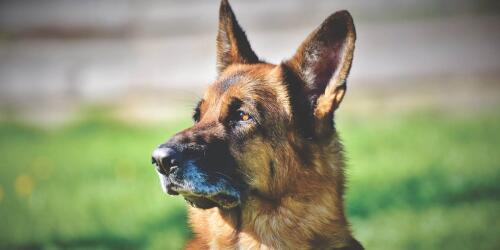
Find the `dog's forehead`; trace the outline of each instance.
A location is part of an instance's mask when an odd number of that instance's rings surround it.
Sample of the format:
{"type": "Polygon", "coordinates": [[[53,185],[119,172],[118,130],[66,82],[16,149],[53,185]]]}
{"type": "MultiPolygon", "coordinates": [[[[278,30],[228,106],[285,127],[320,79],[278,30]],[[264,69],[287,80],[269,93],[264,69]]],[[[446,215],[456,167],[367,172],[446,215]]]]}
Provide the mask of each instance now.
{"type": "Polygon", "coordinates": [[[257,89],[265,88],[269,86],[269,80],[273,78],[273,69],[275,69],[275,65],[263,63],[262,64],[246,65],[231,65],[219,76],[217,80],[210,85],[205,93],[204,98],[205,100],[218,99],[224,95],[228,96],[243,95],[241,96],[249,95],[257,89]]]}
{"type": "Polygon", "coordinates": [[[263,64],[243,65],[230,65],[225,71],[220,74],[219,78],[208,87],[203,97],[198,106],[198,108],[204,117],[216,118],[223,114],[234,100],[239,100],[257,109],[264,110],[275,110],[272,112],[279,112],[283,111],[283,115],[291,115],[291,108],[287,85],[283,83],[282,68],[276,65],[261,63],[263,64]]]}
{"type": "Polygon", "coordinates": [[[256,80],[254,79],[248,79],[247,74],[248,76],[248,71],[242,70],[238,70],[240,71],[236,71],[225,74],[220,77],[210,86],[210,89],[214,92],[219,95],[221,95],[226,92],[229,88],[238,86],[239,84],[241,88],[241,85],[250,83],[251,82],[256,80]]]}

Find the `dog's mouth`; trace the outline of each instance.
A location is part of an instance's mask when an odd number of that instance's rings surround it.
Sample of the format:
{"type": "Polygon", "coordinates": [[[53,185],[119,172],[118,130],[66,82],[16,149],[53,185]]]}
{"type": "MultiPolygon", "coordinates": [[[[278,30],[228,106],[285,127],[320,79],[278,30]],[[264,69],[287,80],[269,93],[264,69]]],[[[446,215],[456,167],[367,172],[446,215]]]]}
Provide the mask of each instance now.
{"type": "Polygon", "coordinates": [[[198,208],[207,209],[215,207],[219,207],[225,209],[230,209],[236,207],[241,204],[240,196],[240,192],[235,186],[227,177],[220,175],[213,176],[208,174],[206,171],[200,168],[195,163],[189,163],[180,168],[175,168],[166,175],[158,172],[162,188],[165,192],[171,195],[182,195],[187,202],[192,206],[198,208]]]}
{"type": "Polygon", "coordinates": [[[192,206],[198,208],[206,209],[218,206],[222,208],[227,209],[233,208],[239,205],[239,195],[230,195],[223,193],[217,193],[209,194],[206,196],[198,196],[198,194],[188,193],[179,193],[183,195],[185,200],[192,206]]]}

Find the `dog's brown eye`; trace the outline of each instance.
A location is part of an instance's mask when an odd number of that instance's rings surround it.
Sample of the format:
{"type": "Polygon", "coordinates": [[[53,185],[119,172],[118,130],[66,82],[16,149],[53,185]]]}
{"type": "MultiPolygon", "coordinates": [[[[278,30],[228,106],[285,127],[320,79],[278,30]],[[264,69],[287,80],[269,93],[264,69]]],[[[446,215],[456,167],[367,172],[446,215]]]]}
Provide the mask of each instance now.
{"type": "Polygon", "coordinates": [[[248,114],[242,111],[239,112],[240,121],[247,121],[251,119],[251,116],[248,114]]]}

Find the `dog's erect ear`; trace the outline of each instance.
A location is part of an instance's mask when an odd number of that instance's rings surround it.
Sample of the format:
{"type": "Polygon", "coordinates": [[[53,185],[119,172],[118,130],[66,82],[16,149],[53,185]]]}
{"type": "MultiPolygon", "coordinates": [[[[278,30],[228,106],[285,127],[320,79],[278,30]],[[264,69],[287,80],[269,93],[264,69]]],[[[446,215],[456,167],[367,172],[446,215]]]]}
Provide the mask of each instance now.
{"type": "Polygon", "coordinates": [[[257,55],[253,51],[243,29],[239,25],[233,12],[227,0],[222,0],[220,5],[219,22],[219,28],[216,42],[217,44],[217,72],[220,74],[228,65],[236,63],[247,64],[251,64],[259,62],[257,55]]]}
{"type": "Polygon", "coordinates": [[[315,118],[321,120],[330,119],[342,100],[346,90],[346,79],[349,73],[352,61],[356,37],[355,29],[351,15],[346,11],[339,11],[328,17],[316,30],[312,32],[299,48],[294,56],[285,63],[291,66],[305,83],[304,89],[307,96],[313,105],[315,118]]]}

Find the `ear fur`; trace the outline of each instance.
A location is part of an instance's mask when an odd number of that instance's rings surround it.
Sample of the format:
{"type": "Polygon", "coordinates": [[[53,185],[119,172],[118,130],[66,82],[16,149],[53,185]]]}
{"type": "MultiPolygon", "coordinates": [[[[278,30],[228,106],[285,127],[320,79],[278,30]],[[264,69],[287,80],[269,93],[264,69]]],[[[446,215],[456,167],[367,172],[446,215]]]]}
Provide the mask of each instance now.
{"type": "Polygon", "coordinates": [[[355,45],[356,35],[355,29],[351,15],[345,10],[334,13],[330,16],[314,31],[310,34],[298,49],[295,55],[285,63],[291,66],[305,83],[304,90],[312,105],[314,116],[317,121],[332,120],[333,112],[337,109],[343,98],[346,90],[346,80],[348,76],[352,62],[355,45]]]}
{"type": "Polygon", "coordinates": [[[228,1],[226,0],[222,0],[221,2],[219,14],[219,28],[216,42],[217,44],[217,71],[219,75],[228,66],[232,64],[249,64],[258,63],[259,59],[252,49],[245,33],[238,23],[236,18],[228,1]]]}

